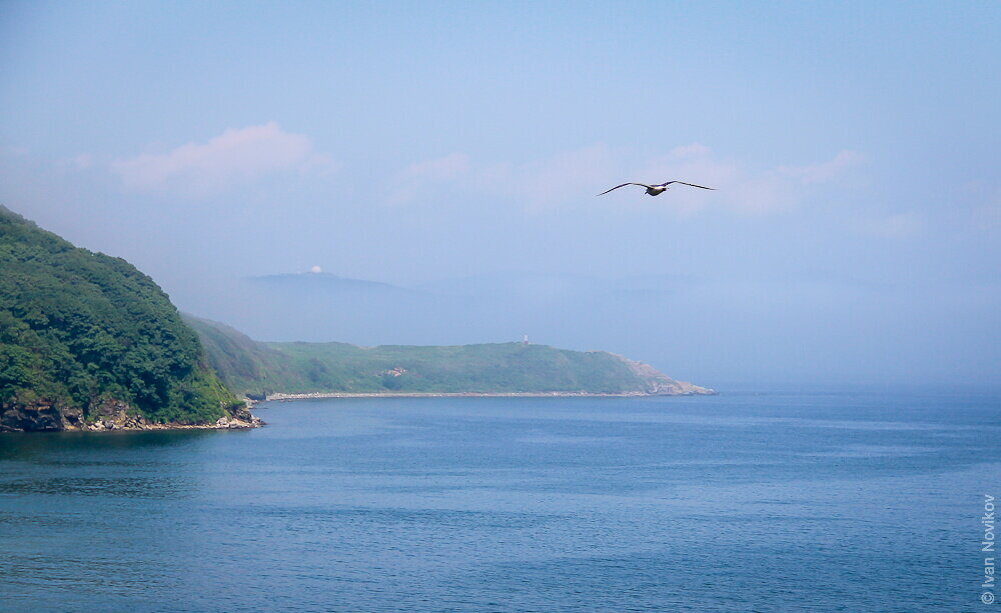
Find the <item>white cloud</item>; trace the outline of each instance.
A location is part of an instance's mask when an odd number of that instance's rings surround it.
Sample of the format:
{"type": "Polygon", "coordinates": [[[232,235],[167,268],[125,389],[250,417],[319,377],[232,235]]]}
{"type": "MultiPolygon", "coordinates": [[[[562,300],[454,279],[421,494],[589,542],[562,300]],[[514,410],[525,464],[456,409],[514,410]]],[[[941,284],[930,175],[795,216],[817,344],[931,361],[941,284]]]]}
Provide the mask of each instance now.
{"type": "Polygon", "coordinates": [[[455,177],[469,170],[470,164],[468,156],[461,154],[453,154],[410,165],[403,173],[405,177],[417,180],[428,179],[447,179],[455,177]]]}
{"type": "Polygon", "coordinates": [[[12,157],[22,157],[27,156],[30,152],[28,148],[15,146],[0,145],[0,155],[12,157]]]}
{"type": "Polygon", "coordinates": [[[680,146],[676,147],[669,152],[669,157],[677,159],[685,159],[704,158],[709,156],[711,152],[710,148],[700,143],[691,143],[693,144],[680,146]]]}
{"type": "Polygon", "coordinates": [[[780,167],[780,172],[799,179],[803,184],[821,183],[833,180],[843,175],[845,171],[863,162],[866,158],[858,152],[847,150],[842,150],[831,160],[820,163],[796,167],[780,167]]]}
{"type": "Polygon", "coordinates": [[[750,165],[718,158],[710,148],[698,143],[673,148],[667,154],[650,160],[630,176],[647,178],[651,181],[679,180],[715,188],[715,193],[696,189],[672,188],[670,209],[684,216],[691,215],[707,207],[721,206],[740,213],[755,215],[770,214],[795,208],[809,198],[811,186],[839,178],[864,159],[861,154],[851,151],[841,151],[832,160],[801,166],[781,166],[770,169],[753,169],[750,165]]]}
{"type": "Polygon", "coordinates": [[[56,166],[63,169],[69,169],[79,171],[84,171],[93,167],[96,162],[95,157],[91,154],[87,153],[83,153],[73,157],[60,159],[56,162],[56,166]]]}
{"type": "Polygon", "coordinates": [[[794,208],[801,200],[800,191],[795,183],[775,172],[766,172],[759,175],[745,176],[734,182],[731,188],[734,196],[730,201],[731,208],[743,213],[755,215],[765,214],[788,210],[794,208]]]}
{"type": "Polygon", "coordinates": [[[588,191],[590,186],[604,176],[611,176],[610,168],[614,166],[614,160],[610,151],[603,145],[589,147],[568,151],[546,159],[511,168],[510,176],[506,178],[504,185],[509,192],[525,201],[528,207],[533,210],[540,210],[561,205],[569,200],[573,200],[592,195],[588,191]]]}
{"type": "Polygon", "coordinates": [[[719,207],[746,214],[766,214],[794,208],[809,198],[811,187],[840,178],[864,160],[863,155],[852,151],[841,151],[830,160],[801,166],[781,166],[758,171],[735,161],[718,158],[710,148],[699,142],[673,148],[660,156],[650,157],[623,150],[613,151],[601,144],[565,152],[544,159],[523,163],[479,163],[460,153],[412,164],[396,175],[389,201],[395,204],[421,200],[429,194],[449,190],[490,192],[520,203],[529,210],[555,208],[571,202],[577,203],[615,184],[629,181],[642,182],[685,181],[715,188],[714,193],[678,185],[670,190],[668,207],[664,206],[666,195],[655,199],[643,195],[639,188],[625,188],[603,197],[602,204],[622,209],[646,209],[657,207],[684,216],[692,215],[707,207],[719,207]]]}
{"type": "Polygon", "coordinates": [[[665,197],[671,197],[671,211],[682,216],[691,216],[710,204],[714,200],[719,201],[718,192],[732,193],[730,188],[742,180],[742,172],[739,165],[731,161],[715,159],[710,148],[699,143],[694,143],[670,149],[667,154],[646,160],[641,166],[634,166],[634,170],[622,176],[631,177],[629,181],[660,183],[671,180],[678,180],[714,188],[717,193],[681,186],[673,186],[668,193],[657,198],[633,199],[635,205],[647,207],[661,205],[665,197]]]}
{"type": "Polygon", "coordinates": [[[336,165],[328,156],[316,152],[308,136],[284,132],[276,122],[236,129],[230,129],[204,143],[188,143],[163,154],[143,154],[136,157],[114,161],[111,166],[127,187],[139,190],[175,189],[186,192],[201,194],[218,192],[240,183],[250,182],[275,173],[286,172],[325,172],[333,169],[336,165]]]}
{"type": "Polygon", "coordinates": [[[860,223],[859,227],[860,233],[881,238],[904,238],[917,235],[925,228],[925,222],[924,217],[914,212],[905,212],[867,220],[860,223]]]}
{"type": "Polygon", "coordinates": [[[518,164],[508,163],[475,163],[466,155],[457,153],[412,164],[396,175],[392,181],[393,187],[388,199],[391,204],[402,204],[422,199],[430,193],[448,189],[498,194],[520,202],[530,209],[538,209],[561,204],[588,192],[596,177],[611,176],[610,167],[614,160],[606,148],[600,145],[564,152],[549,158],[518,164]]]}
{"type": "Polygon", "coordinates": [[[388,199],[391,204],[402,204],[415,200],[425,188],[431,185],[454,180],[469,172],[470,168],[470,162],[468,156],[461,154],[451,154],[445,156],[411,164],[400,173],[392,183],[393,187],[388,199]]]}

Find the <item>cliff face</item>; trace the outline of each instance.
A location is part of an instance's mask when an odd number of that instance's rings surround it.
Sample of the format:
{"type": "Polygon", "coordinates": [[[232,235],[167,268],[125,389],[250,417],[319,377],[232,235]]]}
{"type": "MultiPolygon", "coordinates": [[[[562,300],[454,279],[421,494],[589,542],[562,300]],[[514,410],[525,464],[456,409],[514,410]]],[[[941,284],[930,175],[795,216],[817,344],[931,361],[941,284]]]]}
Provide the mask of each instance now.
{"type": "Polygon", "coordinates": [[[61,408],[45,401],[37,401],[30,403],[24,403],[12,402],[0,404],[0,432],[9,431],[54,431],[79,429],[83,422],[83,412],[80,408],[71,407],[61,408]]]}
{"type": "Polygon", "coordinates": [[[224,419],[235,419],[243,405],[223,385],[208,366],[196,334],[184,324],[170,300],[151,279],[123,260],[78,248],[0,206],[0,431],[94,429],[104,421],[137,427],[145,424],[207,426],[224,419]]]}
{"type": "Polygon", "coordinates": [[[626,364],[634,374],[646,384],[646,393],[653,395],[712,395],[717,394],[714,390],[689,383],[675,380],[647,364],[631,360],[621,356],[615,356],[626,364]]]}

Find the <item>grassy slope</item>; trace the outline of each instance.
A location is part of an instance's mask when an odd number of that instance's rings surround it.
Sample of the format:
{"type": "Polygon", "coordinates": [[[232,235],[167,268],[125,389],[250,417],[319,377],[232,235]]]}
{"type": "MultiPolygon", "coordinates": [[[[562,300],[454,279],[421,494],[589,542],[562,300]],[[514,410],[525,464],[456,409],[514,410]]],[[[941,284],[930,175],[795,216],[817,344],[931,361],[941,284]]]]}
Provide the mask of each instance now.
{"type": "Polygon", "coordinates": [[[101,404],[123,403],[155,422],[204,423],[219,418],[239,403],[209,368],[196,334],[182,322],[178,313],[160,287],[126,261],[79,248],[0,206],[0,413],[48,404],[60,410],[82,411],[85,418],[101,404]]]}
{"type": "Polygon", "coordinates": [[[610,353],[567,351],[546,346],[515,343],[454,346],[384,346],[365,348],[343,343],[259,343],[225,325],[185,316],[187,321],[202,337],[210,362],[231,390],[257,397],[273,392],[296,393],[321,392],[459,392],[503,393],[508,392],[574,392],[607,393],[643,392],[648,390],[649,380],[635,373],[626,361],[610,353]]]}

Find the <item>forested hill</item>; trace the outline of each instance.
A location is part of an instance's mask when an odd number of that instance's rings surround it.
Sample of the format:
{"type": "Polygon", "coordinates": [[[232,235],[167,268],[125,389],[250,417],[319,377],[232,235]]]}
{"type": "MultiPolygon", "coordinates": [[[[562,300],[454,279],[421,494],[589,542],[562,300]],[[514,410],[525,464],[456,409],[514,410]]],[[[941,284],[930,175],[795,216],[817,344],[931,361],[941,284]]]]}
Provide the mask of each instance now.
{"type": "Polygon", "coordinates": [[[129,424],[207,424],[242,413],[242,406],[208,366],[196,334],[184,323],[164,292],[148,277],[124,260],[78,248],[0,205],[0,430],[75,429],[126,419],[129,424]]]}
{"type": "Polygon", "coordinates": [[[0,431],[37,430],[148,428],[161,425],[182,426],[243,427],[257,425],[233,392],[259,398],[271,393],[578,393],[601,394],[700,394],[712,391],[671,379],[648,366],[605,352],[581,352],[517,343],[435,347],[387,346],[367,348],[341,343],[261,343],[221,324],[188,317],[187,325],[158,285],[125,260],[78,248],[0,205],[0,431]]]}
{"type": "Polygon", "coordinates": [[[584,352],[564,350],[546,346],[511,343],[452,346],[383,346],[367,348],[343,343],[260,343],[227,326],[185,315],[185,320],[199,333],[211,364],[230,389],[258,399],[272,393],[553,393],[620,394],[706,394],[712,390],[673,380],[649,366],[605,352],[584,352]]]}

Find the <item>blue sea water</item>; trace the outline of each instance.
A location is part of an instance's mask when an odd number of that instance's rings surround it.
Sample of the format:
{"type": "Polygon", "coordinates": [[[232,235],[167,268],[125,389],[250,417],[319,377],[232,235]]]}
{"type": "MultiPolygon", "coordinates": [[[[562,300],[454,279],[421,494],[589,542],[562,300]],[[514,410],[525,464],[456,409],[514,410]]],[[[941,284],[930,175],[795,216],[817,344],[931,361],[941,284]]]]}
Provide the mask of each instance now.
{"type": "Polygon", "coordinates": [[[0,609],[7,611],[741,611],[949,612],[993,610],[982,603],[984,495],[1001,496],[1001,397],[988,392],[856,390],[828,392],[732,392],[710,398],[508,398],[340,399],[272,403],[257,410],[270,425],[260,430],[0,435],[0,609]]]}

